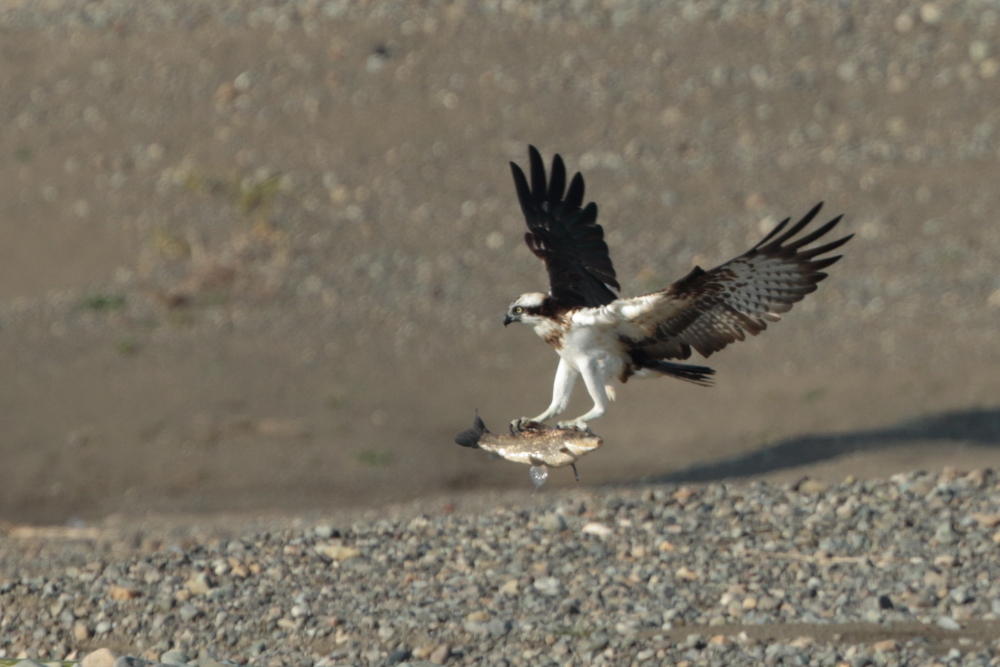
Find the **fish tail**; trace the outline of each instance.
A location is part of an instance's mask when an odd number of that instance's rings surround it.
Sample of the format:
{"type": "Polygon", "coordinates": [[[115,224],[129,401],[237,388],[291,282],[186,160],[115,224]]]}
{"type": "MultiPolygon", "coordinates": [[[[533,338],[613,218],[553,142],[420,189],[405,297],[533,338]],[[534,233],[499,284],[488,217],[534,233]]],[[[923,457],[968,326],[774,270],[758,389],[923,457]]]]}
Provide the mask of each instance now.
{"type": "Polygon", "coordinates": [[[455,442],[461,446],[473,448],[479,448],[479,442],[483,435],[489,432],[477,412],[474,422],[473,427],[462,432],[455,437],[455,442]]]}

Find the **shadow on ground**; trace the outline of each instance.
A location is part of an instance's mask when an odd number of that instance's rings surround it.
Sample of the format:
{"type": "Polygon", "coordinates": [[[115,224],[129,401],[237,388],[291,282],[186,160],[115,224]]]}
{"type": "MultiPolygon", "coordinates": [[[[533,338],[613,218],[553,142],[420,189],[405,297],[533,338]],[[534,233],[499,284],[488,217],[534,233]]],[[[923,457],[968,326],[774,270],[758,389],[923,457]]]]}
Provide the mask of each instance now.
{"type": "Polygon", "coordinates": [[[948,412],[925,418],[905,422],[890,428],[825,435],[809,435],[792,438],[754,452],[728,460],[694,466],[664,475],[642,479],[644,483],[710,482],[725,479],[760,475],[780,470],[816,463],[859,452],[876,451],[918,441],[937,441],[960,442],[983,446],[1000,446],[1000,409],[975,410],[948,412]]]}

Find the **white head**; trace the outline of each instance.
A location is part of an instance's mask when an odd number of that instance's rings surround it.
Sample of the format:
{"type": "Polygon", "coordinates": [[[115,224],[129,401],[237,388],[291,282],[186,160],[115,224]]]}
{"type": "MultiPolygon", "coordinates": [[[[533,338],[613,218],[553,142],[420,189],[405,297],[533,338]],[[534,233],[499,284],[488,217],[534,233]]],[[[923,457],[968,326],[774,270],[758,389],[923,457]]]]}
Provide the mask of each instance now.
{"type": "Polygon", "coordinates": [[[530,325],[534,325],[550,315],[548,311],[549,299],[547,294],[536,292],[531,292],[519,296],[510,306],[503,320],[505,327],[512,322],[522,322],[530,325]]]}

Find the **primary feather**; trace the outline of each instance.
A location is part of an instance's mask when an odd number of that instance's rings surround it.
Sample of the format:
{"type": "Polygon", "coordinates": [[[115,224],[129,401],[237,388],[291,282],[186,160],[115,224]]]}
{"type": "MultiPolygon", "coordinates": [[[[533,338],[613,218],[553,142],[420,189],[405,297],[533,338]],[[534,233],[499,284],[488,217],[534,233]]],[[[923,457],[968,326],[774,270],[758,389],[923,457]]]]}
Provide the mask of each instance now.
{"type": "Polygon", "coordinates": [[[597,224],[597,206],[592,202],[581,208],[584,196],[584,180],[577,172],[564,196],[566,177],[565,166],[559,154],[554,157],[551,177],[547,184],[544,165],[537,150],[532,145],[529,149],[531,186],[518,165],[510,163],[517,193],[529,230],[525,235],[527,246],[544,262],[550,277],[550,294],[566,306],[597,306],[613,302],[617,296],[609,289],[620,290],[601,226],[597,224]]]}

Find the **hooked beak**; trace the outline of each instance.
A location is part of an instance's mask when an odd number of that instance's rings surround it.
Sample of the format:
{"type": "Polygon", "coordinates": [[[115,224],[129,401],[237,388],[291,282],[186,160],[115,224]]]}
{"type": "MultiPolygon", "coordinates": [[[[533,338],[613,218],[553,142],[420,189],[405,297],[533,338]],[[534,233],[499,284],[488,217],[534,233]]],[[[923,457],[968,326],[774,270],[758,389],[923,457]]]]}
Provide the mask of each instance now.
{"type": "Polygon", "coordinates": [[[503,324],[505,327],[517,320],[513,317],[508,313],[509,314],[506,314],[503,320],[503,324]]]}

